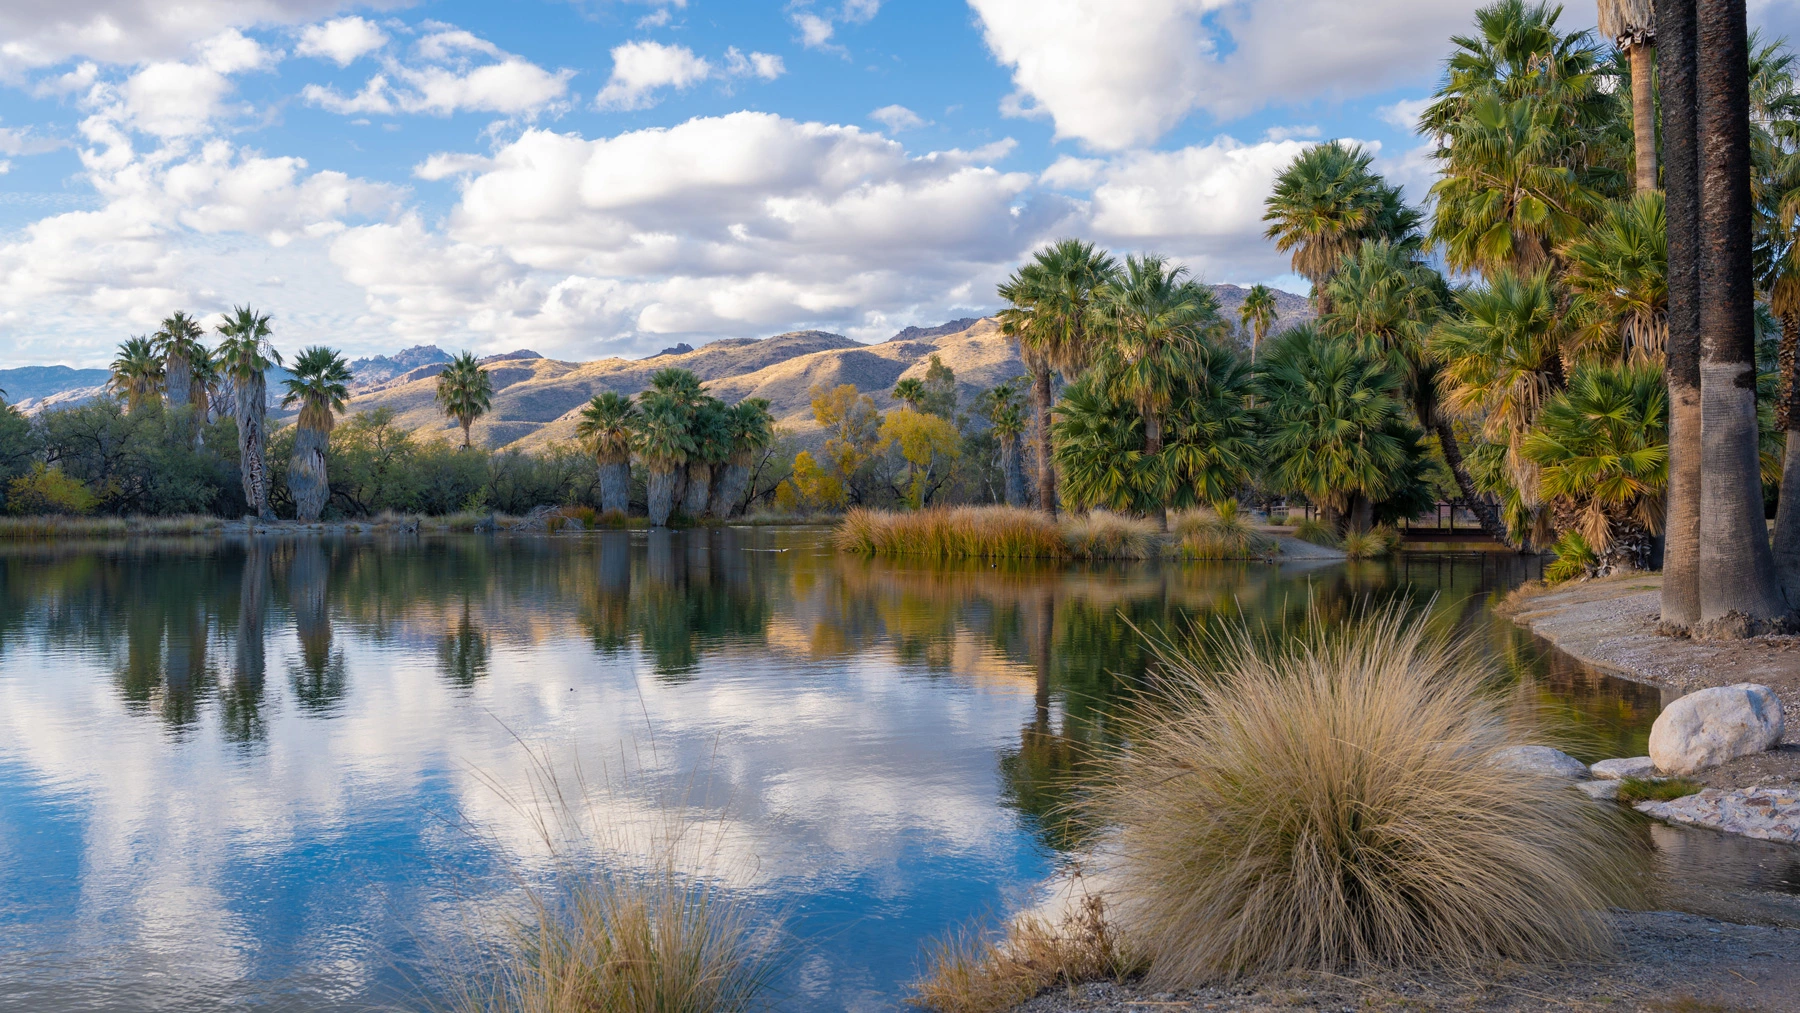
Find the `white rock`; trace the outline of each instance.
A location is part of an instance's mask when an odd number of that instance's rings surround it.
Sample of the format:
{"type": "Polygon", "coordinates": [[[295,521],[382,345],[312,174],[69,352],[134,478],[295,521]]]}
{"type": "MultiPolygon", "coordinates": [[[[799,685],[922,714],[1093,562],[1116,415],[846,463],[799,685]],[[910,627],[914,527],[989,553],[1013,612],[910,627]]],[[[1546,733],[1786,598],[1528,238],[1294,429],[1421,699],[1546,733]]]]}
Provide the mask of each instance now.
{"type": "Polygon", "coordinates": [[[1532,745],[1511,746],[1498,751],[1494,756],[1495,763],[1501,767],[1523,773],[1576,780],[1586,780],[1589,775],[1587,766],[1577,759],[1551,747],[1532,745]]]}
{"type": "Polygon", "coordinates": [[[1626,758],[1616,758],[1599,761],[1591,765],[1590,770],[1594,777],[1604,780],[1616,780],[1628,777],[1645,778],[1656,776],[1657,768],[1655,761],[1647,756],[1626,758]]]}
{"type": "Polygon", "coordinates": [[[1800,845],[1800,791],[1781,788],[1754,787],[1726,792],[1716,789],[1706,789],[1696,794],[1665,802],[1645,802],[1635,806],[1639,811],[1660,819],[1715,829],[1761,839],[1800,845]]]}
{"type": "Polygon", "coordinates": [[[1688,774],[1779,745],[1784,731],[1783,706],[1770,687],[1746,683],[1705,689],[1677,699],[1661,712],[1652,728],[1649,741],[1650,757],[1661,771],[1672,774],[1688,774]]]}
{"type": "Polygon", "coordinates": [[[1619,780],[1596,780],[1576,783],[1575,787],[1597,801],[1604,801],[1615,800],[1618,795],[1620,784],[1619,780]]]}

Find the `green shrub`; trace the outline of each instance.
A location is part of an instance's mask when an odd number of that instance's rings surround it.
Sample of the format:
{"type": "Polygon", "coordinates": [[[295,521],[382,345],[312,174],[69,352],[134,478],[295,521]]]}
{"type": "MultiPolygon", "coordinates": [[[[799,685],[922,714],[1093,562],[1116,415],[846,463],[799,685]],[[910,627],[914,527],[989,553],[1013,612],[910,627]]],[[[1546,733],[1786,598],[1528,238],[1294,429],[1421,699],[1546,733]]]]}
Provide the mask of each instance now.
{"type": "Polygon", "coordinates": [[[1579,531],[1569,530],[1554,544],[1555,559],[1544,568],[1544,583],[1552,585],[1586,577],[1592,573],[1599,563],[1599,558],[1579,531]]]}
{"type": "Polygon", "coordinates": [[[1334,530],[1328,525],[1318,518],[1304,518],[1295,524],[1293,533],[1295,538],[1322,547],[1335,548],[1339,547],[1339,540],[1334,530]]]}
{"type": "Polygon", "coordinates": [[[100,501],[80,481],[69,476],[60,470],[37,462],[26,474],[12,480],[7,489],[6,503],[9,511],[19,515],[45,515],[78,516],[92,512],[100,501]]]}

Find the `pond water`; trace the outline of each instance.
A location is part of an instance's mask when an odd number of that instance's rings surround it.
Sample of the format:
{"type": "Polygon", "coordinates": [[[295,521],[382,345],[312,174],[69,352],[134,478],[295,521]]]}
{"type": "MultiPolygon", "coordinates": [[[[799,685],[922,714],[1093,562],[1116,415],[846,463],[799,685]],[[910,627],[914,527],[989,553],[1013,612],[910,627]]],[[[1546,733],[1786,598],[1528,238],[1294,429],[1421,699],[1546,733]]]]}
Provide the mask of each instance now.
{"type": "MultiPolygon", "coordinates": [[[[734,529],[549,536],[136,543],[0,549],[0,1009],[63,1010],[339,1010],[429,1006],[451,957],[500,922],[534,863],[529,822],[510,803],[532,783],[534,758],[599,784],[599,819],[629,826],[678,796],[682,814],[716,826],[721,884],[783,923],[790,943],[777,980],[782,1009],[894,1009],[930,936],[1025,904],[1077,837],[1056,815],[1080,758],[1115,741],[1117,707],[1147,664],[1138,629],[1176,628],[1240,614],[1275,623],[1337,617],[1359,600],[1403,597],[1480,639],[1519,706],[1556,712],[1566,747],[1586,759],[1642,753],[1661,694],[1575,665],[1486,611],[1535,564],[1504,554],[1408,555],[1393,563],[1313,565],[1150,564],[1076,567],[893,564],[835,556],[819,529],[734,529]]],[[[1800,877],[1785,855],[1676,834],[1663,848],[1761,895],[1800,877]]]]}

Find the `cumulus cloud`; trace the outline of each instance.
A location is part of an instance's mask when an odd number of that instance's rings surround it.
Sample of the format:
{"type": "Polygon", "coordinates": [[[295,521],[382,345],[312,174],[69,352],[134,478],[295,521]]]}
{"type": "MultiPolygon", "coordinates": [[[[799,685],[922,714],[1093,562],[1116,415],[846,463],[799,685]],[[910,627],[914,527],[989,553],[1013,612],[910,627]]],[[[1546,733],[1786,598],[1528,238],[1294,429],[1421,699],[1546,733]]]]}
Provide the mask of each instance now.
{"type": "Polygon", "coordinates": [[[15,157],[46,153],[67,146],[67,141],[57,138],[37,135],[31,126],[18,128],[0,127],[0,155],[15,157]]]}
{"type": "MultiPolygon", "coordinates": [[[[226,30],[264,24],[292,24],[308,22],[352,4],[345,0],[184,0],[179,4],[162,0],[62,0],[58,2],[12,2],[0,6],[0,77],[85,57],[102,63],[133,64],[182,57],[194,44],[226,30]]],[[[378,2],[372,6],[389,6],[391,2],[378,2]]]]}
{"type": "Polygon", "coordinates": [[[839,24],[861,24],[872,20],[878,12],[881,0],[843,0],[842,4],[814,7],[813,0],[798,0],[790,5],[790,20],[800,32],[799,40],[806,48],[835,49],[832,40],[839,24]]]}
{"type": "Polygon", "coordinates": [[[665,88],[684,89],[710,76],[713,70],[710,64],[685,46],[665,45],[651,41],[638,41],[623,44],[612,49],[613,68],[607,84],[596,96],[595,105],[602,109],[628,110],[645,108],[655,103],[654,92],[665,88]]]}
{"type": "Polygon", "coordinates": [[[552,72],[461,29],[443,29],[423,37],[415,47],[415,61],[385,60],[383,71],[370,77],[356,94],[346,95],[329,86],[309,84],[301,92],[302,101],[340,115],[391,115],[399,113],[446,116],[459,112],[483,112],[514,116],[532,116],[565,102],[572,69],[552,72]]]}
{"type": "Polygon", "coordinates": [[[297,54],[331,60],[341,67],[345,67],[359,58],[383,47],[388,41],[387,35],[373,22],[358,16],[349,16],[306,27],[302,32],[296,50],[297,54]]]}
{"type": "Polygon", "coordinates": [[[1097,149],[1119,150],[1152,142],[1197,110],[1224,122],[1273,103],[1363,94],[1404,81],[1431,77],[1443,55],[1445,38],[1466,26],[1479,0],[1369,0],[1354,5],[1333,0],[1119,0],[1100,6],[1084,0],[971,0],[991,52],[1012,71],[1017,92],[1002,105],[1009,115],[1050,117],[1059,137],[1078,139],[1097,149]]]}
{"type": "Polygon", "coordinates": [[[876,109],[870,113],[870,119],[882,124],[891,132],[896,133],[917,128],[926,125],[926,121],[911,110],[901,105],[893,104],[876,109]]]}
{"type": "Polygon", "coordinates": [[[1382,120],[1398,128],[1411,132],[1416,132],[1420,118],[1426,109],[1431,105],[1432,101],[1428,96],[1411,99],[1404,99],[1378,109],[1377,112],[1382,120]]]}
{"type": "Polygon", "coordinates": [[[760,52],[753,52],[746,56],[735,47],[728,47],[726,54],[726,73],[732,76],[753,76],[766,81],[778,78],[786,72],[785,64],[781,56],[760,52]]]}

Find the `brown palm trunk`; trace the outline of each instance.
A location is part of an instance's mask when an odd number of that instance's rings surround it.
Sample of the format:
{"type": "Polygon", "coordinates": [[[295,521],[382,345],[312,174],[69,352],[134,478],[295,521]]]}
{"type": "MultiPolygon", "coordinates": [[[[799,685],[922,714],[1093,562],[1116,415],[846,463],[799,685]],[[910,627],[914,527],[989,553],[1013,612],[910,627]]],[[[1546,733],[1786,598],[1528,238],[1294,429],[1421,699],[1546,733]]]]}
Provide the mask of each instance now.
{"type": "Polygon", "coordinates": [[[1701,440],[1698,297],[1699,186],[1695,92],[1695,12],[1692,2],[1664,3],[1657,12],[1659,78],[1662,90],[1664,171],[1668,251],[1668,335],[1666,343],[1670,449],[1661,612],[1662,626],[1671,631],[1688,631],[1700,618],[1698,578],[1700,544],[1701,440]]]}
{"type": "Polygon", "coordinates": [[[471,432],[472,420],[459,420],[464,434],[463,450],[471,449],[471,432]]]}
{"type": "MultiPolygon", "coordinates": [[[[1153,458],[1160,454],[1163,448],[1162,421],[1158,412],[1147,407],[1143,412],[1143,418],[1145,434],[1145,455],[1153,458]]],[[[1158,522],[1160,531],[1168,532],[1167,503],[1158,503],[1152,514],[1158,522]]]]}
{"type": "Polygon", "coordinates": [[[1701,610],[1699,633],[1740,635],[1786,616],[1787,608],[1776,576],[1764,513],[1759,463],[1754,354],[1747,27],[1744,0],[1700,0],[1696,5],[1696,103],[1700,159],[1699,294],[1702,473],[1700,510],[1707,527],[1700,548],[1698,580],[1701,610]]]}
{"type": "Polygon", "coordinates": [[[1640,194],[1654,191],[1658,185],[1657,172],[1655,106],[1655,93],[1653,73],[1654,49],[1646,32],[1639,32],[1628,49],[1632,81],[1632,97],[1636,166],[1636,189],[1640,194]]]}
{"type": "Polygon", "coordinates": [[[1057,515],[1056,479],[1052,457],[1050,417],[1053,394],[1050,371],[1047,367],[1036,371],[1034,377],[1033,392],[1037,415],[1038,485],[1039,507],[1053,518],[1057,515]]]}
{"type": "Polygon", "coordinates": [[[1477,491],[1472,478],[1468,471],[1451,423],[1448,419],[1439,418],[1435,426],[1443,455],[1462,494],[1465,506],[1477,519],[1484,533],[1502,544],[1514,545],[1495,505],[1477,491]]]}

